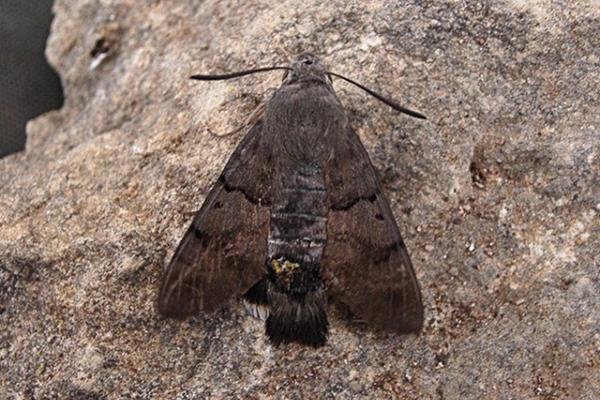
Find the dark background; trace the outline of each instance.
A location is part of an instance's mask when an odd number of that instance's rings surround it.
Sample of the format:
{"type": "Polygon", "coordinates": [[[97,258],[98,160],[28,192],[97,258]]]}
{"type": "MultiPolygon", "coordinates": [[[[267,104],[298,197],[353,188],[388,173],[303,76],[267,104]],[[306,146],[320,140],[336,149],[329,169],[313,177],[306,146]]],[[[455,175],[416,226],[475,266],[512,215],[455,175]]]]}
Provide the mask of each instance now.
{"type": "Polygon", "coordinates": [[[26,139],[25,126],[27,121],[47,111],[61,107],[63,103],[62,91],[59,78],[47,63],[44,54],[46,41],[53,16],[51,12],[52,0],[0,0],[0,157],[24,149],[26,139]]]}

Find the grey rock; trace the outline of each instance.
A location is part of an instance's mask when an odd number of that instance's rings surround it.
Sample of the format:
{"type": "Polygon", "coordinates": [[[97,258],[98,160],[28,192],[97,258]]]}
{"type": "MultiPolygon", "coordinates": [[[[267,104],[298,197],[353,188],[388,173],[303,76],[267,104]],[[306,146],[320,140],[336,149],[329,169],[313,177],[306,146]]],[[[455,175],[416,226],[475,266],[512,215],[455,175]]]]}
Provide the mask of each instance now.
{"type": "Polygon", "coordinates": [[[29,122],[27,151],[0,160],[0,392],[9,398],[247,398],[600,399],[600,275],[599,249],[600,7],[593,1],[551,3],[538,1],[468,2],[283,1],[271,6],[261,2],[57,1],[46,55],[61,77],[67,99],[63,108],[29,122]],[[262,323],[246,314],[238,301],[217,313],[179,322],[158,318],[154,305],[161,271],[241,135],[219,138],[209,132],[224,133],[239,127],[269,89],[278,86],[279,74],[261,74],[231,82],[200,83],[187,80],[192,73],[233,71],[257,65],[281,64],[303,49],[322,55],[333,68],[424,113],[430,118],[424,122],[405,117],[340,81],[334,84],[378,170],[421,281],[426,309],[425,329],[419,337],[387,336],[347,322],[334,308],[329,345],[318,350],[293,345],[276,349],[265,343],[262,323]]]}

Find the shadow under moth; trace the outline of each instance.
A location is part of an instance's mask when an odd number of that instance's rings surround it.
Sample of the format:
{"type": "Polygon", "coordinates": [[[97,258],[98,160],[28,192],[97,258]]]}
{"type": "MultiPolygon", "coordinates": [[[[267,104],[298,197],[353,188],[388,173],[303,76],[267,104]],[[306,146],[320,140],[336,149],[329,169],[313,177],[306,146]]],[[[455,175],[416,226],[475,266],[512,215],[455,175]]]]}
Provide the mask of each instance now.
{"type": "Polygon", "coordinates": [[[193,80],[217,80],[234,78],[257,72],[285,70],[282,84],[260,111],[250,130],[236,148],[180,243],[164,273],[158,299],[158,310],[164,317],[183,318],[202,312],[214,312],[233,297],[242,296],[254,315],[266,320],[266,333],[272,344],[296,342],[317,347],[325,344],[328,333],[327,305],[329,296],[346,305],[354,315],[379,329],[402,334],[420,332],[424,320],[420,290],[407,251],[370,159],[358,136],[349,125],[347,116],[332,87],[332,77],[340,78],[359,87],[398,111],[424,119],[422,114],[409,110],[349,79],[328,71],[320,59],[309,53],[297,55],[288,67],[261,68],[224,75],[194,75],[193,80]]]}

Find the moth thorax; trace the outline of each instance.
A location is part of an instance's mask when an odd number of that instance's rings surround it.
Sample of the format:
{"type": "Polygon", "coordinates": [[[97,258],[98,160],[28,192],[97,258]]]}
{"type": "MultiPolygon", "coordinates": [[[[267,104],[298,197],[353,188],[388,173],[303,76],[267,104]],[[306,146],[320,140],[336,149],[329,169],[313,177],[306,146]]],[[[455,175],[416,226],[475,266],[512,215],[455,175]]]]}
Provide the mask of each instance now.
{"type": "Polygon", "coordinates": [[[265,129],[273,138],[274,151],[283,159],[290,159],[299,164],[312,165],[322,165],[330,156],[336,140],[340,137],[340,132],[345,132],[347,125],[347,118],[341,106],[334,93],[322,85],[314,85],[299,91],[292,88],[282,88],[275,95],[266,114],[265,129]]]}

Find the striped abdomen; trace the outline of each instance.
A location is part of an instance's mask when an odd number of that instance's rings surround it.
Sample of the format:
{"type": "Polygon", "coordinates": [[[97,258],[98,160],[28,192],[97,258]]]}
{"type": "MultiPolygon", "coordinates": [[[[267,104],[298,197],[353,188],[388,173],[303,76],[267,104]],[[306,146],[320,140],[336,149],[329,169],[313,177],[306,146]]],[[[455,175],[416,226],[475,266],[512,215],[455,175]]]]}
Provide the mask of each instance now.
{"type": "Polygon", "coordinates": [[[267,267],[269,274],[267,281],[267,299],[270,309],[270,315],[267,321],[267,333],[274,343],[294,341],[318,346],[325,343],[328,327],[326,312],[327,297],[320,275],[320,264],[326,240],[326,193],[321,168],[305,168],[287,171],[272,205],[268,248],[267,267]]]}

